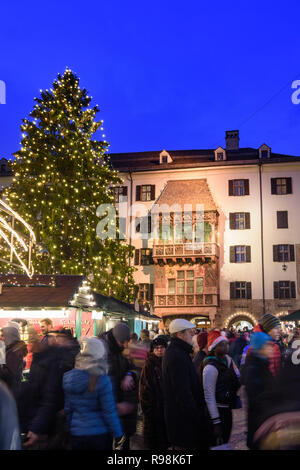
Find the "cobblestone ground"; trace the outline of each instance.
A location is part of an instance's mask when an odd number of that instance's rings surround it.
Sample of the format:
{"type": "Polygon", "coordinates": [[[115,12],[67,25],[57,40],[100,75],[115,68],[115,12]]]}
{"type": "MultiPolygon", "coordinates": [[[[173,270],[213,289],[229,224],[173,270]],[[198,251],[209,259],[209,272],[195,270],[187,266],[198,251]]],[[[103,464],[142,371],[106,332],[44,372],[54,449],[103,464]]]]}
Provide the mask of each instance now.
{"type": "MultiPolygon", "coordinates": [[[[247,416],[246,404],[245,400],[244,391],[242,390],[240,394],[241,400],[242,398],[243,408],[235,410],[233,410],[233,424],[230,441],[233,450],[246,450],[248,449],[246,444],[247,416]]],[[[139,418],[137,425],[137,430],[136,434],[132,437],[131,442],[131,450],[143,450],[142,435],[142,422],[139,418]]]]}

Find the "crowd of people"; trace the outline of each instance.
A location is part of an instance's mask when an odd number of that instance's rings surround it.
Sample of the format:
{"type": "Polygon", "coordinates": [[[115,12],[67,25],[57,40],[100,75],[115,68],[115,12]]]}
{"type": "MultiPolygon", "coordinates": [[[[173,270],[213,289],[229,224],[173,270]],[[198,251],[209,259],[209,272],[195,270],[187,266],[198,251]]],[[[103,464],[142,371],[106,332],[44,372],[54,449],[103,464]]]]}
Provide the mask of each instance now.
{"type": "Polygon", "coordinates": [[[20,321],[11,321],[0,332],[0,449],[27,449],[112,450],[129,451],[139,418],[143,421],[143,449],[154,451],[178,450],[204,450],[229,447],[233,418],[232,410],[243,407],[247,412],[247,444],[249,449],[300,449],[300,371],[295,351],[300,335],[298,328],[283,332],[278,318],[267,313],[253,329],[197,330],[192,322],[179,318],[171,321],[168,330],[153,331],[142,330],[139,335],[131,333],[127,323],[119,322],[110,330],[97,336],[78,341],[68,328],[54,330],[51,320],[45,318],[41,323],[42,339],[32,332],[30,346],[20,339],[20,321]]]}

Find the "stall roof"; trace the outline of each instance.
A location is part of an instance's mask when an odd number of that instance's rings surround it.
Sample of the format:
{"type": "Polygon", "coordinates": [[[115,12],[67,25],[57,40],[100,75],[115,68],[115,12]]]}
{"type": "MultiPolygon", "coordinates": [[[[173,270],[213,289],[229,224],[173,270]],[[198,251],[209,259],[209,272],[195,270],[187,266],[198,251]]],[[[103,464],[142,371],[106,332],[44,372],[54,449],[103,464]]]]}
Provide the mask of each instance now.
{"type": "Polygon", "coordinates": [[[98,293],[94,292],[94,298],[96,302],[96,307],[103,310],[107,312],[119,314],[129,317],[134,317],[138,316],[143,317],[147,317],[147,319],[160,320],[160,317],[153,315],[146,311],[141,309],[139,312],[135,310],[134,306],[132,304],[121,301],[113,297],[108,297],[98,293]]]}
{"type": "Polygon", "coordinates": [[[279,320],[282,321],[299,321],[300,319],[300,309],[298,309],[287,315],[279,317],[279,320]]]}
{"type": "Polygon", "coordinates": [[[0,308],[54,308],[61,308],[69,306],[69,302],[78,288],[82,283],[84,276],[76,275],[35,275],[31,278],[22,274],[0,274],[0,282],[2,285],[2,292],[0,295],[0,308]]]}

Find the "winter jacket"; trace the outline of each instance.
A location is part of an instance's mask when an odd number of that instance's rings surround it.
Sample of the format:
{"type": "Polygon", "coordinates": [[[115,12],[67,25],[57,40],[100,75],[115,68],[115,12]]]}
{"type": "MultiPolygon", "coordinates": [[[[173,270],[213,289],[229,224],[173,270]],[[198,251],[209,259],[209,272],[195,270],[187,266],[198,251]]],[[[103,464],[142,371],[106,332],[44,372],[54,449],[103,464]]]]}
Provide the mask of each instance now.
{"type": "Polygon", "coordinates": [[[65,395],[65,411],[69,429],[72,436],[89,436],[109,433],[114,437],[121,437],[123,433],[121,427],[112,391],[111,379],[106,375],[99,375],[96,387],[93,392],[88,392],[90,374],[84,370],[74,369],[64,374],[63,381],[63,387],[65,395]]]}
{"type": "Polygon", "coordinates": [[[207,357],[206,353],[202,350],[199,350],[193,360],[194,365],[196,370],[198,374],[202,373],[202,368],[201,368],[203,360],[207,357]]]}
{"type": "Polygon", "coordinates": [[[18,405],[22,429],[24,433],[29,430],[37,434],[51,434],[54,430],[55,425],[56,413],[64,408],[64,398],[62,384],[63,374],[74,367],[75,361],[75,357],[80,349],[78,343],[74,343],[73,347],[59,347],[55,346],[47,347],[39,352],[34,353],[28,381],[23,383],[18,398],[18,405]]]}
{"type": "Polygon", "coordinates": [[[22,446],[21,445],[20,432],[19,427],[17,410],[16,406],[15,401],[6,384],[0,381],[0,450],[21,450],[22,446]]]}
{"type": "MultiPolygon", "coordinates": [[[[272,353],[272,357],[270,358],[269,365],[270,370],[275,378],[277,377],[280,371],[281,367],[281,358],[280,349],[276,342],[272,339],[272,347],[273,349],[272,353]]],[[[253,332],[262,332],[266,333],[262,328],[260,324],[259,324],[254,327],[253,332]]],[[[249,355],[252,350],[251,346],[247,352],[246,356],[249,355]]]]}
{"type": "Polygon", "coordinates": [[[255,432],[270,414],[271,409],[273,405],[272,393],[276,390],[276,381],[270,370],[268,359],[259,355],[257,352],[252,350],[246,359],[242,374],[242,380],[246,390],[248,402],[248,427],[247,444],[250,449],[254,449],[253,444],[253,437],[255,432]]]}
{"type": "Polygon", "coordinates": [[[24,359],[27,354],[27,347],[24,341],[19,340],[13,343],[6,347],[6,365],[9,370],[11,374],[12,380],[11,384],[8,384],[10,388],[14,395],[17,393],[19,388],[21,384],[23,371],[25,364],[24,359]]]}
{"type": "Polygon", "coordinates": [[[143,413],[143,427],[144,447],[151,450],[160,449],[167,449],[168,445],[164,415],[164,407],[162,383],[162,358],[157,356],[153,353],[149,353],[142,371],[141,373],[139,385],[139,394],[140,402],[143,413]]]}
{"type": "Polygon", "coordinates": [[[107,357],[109,368],[108,374],[111,379],[116,403],[124,402],[128,402],[134,405],[134,409],[132,413],[120,417],[123,431],[128,437],[134,434],[136,430],[138,395],[138,379],[135,366],[122,354],[123,348],[119,346],[115,339],[111,330],[98,336],[105,342],[107,349],[107,357]],[[134,380],[136,385],[134,389],[126,392],[121,389],[121,385],[122,381],[128,372],[130,372],[134,380]]]}
{"type": "Polygon", "coordinates": [[[246,340],[244,336],[240,336],[236,339],[230,345],[229,354],[232,359],[237,366],[238,368],[240,365],[241,359],[244,348],[248,345],[248,341],[246,340]]]}
{"type": "Polygon", "coordinates": [[[166,424],[168,441],[173,445],[186,449],[204,449],[208,447],[207,436],[207,417],[205,403],[198,376],[191,358],[193,351],[193,347],[179,338],[172,338],[163,358],[162,366],[163,376],[163,391],[165,407],[165,420],[166,424]]]}

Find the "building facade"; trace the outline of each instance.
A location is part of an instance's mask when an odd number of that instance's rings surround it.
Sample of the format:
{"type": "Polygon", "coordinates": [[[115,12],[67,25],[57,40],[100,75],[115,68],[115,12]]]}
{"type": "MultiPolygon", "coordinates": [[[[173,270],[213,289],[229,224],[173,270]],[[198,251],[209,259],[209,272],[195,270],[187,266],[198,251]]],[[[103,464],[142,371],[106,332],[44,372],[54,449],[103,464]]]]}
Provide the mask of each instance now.
{"type": "Polygon", "coordinates": [[[135,255],[131,262],[138,268],[134,275],[138,289],[137,296],[140,302],[152,307],[154,312],[162,318],[166,327],[172,319],[180,316],[195,321],[199,327],[222,327],[243,321],[253,324],[265,313],[285,314],[300,307],[300,223],[298,217],[298,202],[300,198],[300,157],[272,153],[270,147],[264,144],[257,149],[239,147],[239,131],[226,131],[226,146],[207,150],[171,151],[111,154],[111,162],[123,180],[123,185],[115,189],[115,202],[121,218],[127,241],[135,247],[135,255]],[[197,205],[204,209],[201,216],[203,235],[202,240],[197,239],[197,205]],[[178,206],[188,208],[181,217],[189,228],[182,230],[178,206]],[[170,229],[164,230],[164,217],[169,219],[170,229]],[[153,230],[153,220],[156,216],[158,230],[153,230]],[[169,216],[165,214],[165,207],[170,207],[169,216]],[[125,215],[124,206],[128,209],[125,215]]]}
{"type": "MultiPolygon", "coordinates": [[[[111,154],[111,161],[124,183],[115,189],[115,204],[120,216],[120,228],[127,242],[135,247],[135,255],[130,261],[137,269],[134,276],[137,287],[136,296],[139,302],[161,317],[166,327],[172,319],[180,316],[194,321],[200,327],[222,327],[243,321],[253,324],[265,313],[283,315],[300,307],[300,222],[298,216],[298,207],[300,199],[300,157],[273,153],[270,147],[264,144],[257,148],[239,148],[239,131],[226,131],[225,145],[215,149],[111,154]],[[197,229],[200,225],[202,237],[198,237],[197,229]]],[[[0,184],[2,188],[10,184],[12,177],[3,158],[1,162],[0,184]]]]}

